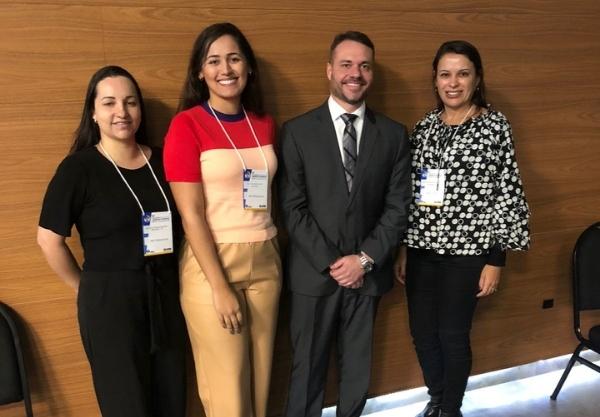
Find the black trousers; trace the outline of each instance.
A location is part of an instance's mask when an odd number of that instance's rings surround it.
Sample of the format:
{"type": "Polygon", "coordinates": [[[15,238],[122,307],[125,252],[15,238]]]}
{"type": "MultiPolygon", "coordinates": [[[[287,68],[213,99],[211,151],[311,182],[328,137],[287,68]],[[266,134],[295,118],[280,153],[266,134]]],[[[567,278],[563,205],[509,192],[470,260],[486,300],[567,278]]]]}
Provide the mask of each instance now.
{"type": "Polygon", "coordinates": [[[177,269],[173,271],[157,271],[151,279],[145,271],[91,272],[85,271],[82,275],[78,297],[78,316],[82,340],[91,368],[95,390],[101,412],[103,417],[184,417],[186,404],[185,353],[185,326],[179,304],[177,269]],[[148,286],[148,279],[157,280],[148,286]],[[161,331],[160,342],[156,333],[161,331]],[[160,314],[160,324],[151,322],[159,320],[160,314]]]}
{"type": "Polygon", "coordinates": [[[290,332],[293,351],[293,364],[285,417],[320,417],[322,413],[325,386],[332,341],[337,338],[337,356],[339,372],[339,395],[337,405],[337,417],[359,417],[366,402],[370,379],[372,348],[373,325],[380,297],[360,295],[357,291],[339,287],[332,295],[315,297],[295,293],[291,294],[290,332]]]}
{"type": "Polygon", "coordinates": [[[477,300],[476,295],[479,291],[478,285],[482,269],[486,262],[487,256],[465,256],[437,255],[433,251],[408,249],[406,286],[411,333],[426,385],[431,396],[441,400],[442,411],[454,412],[460,409],[472,363],[472,355],[470,343],[470,331],[477,300]]]}

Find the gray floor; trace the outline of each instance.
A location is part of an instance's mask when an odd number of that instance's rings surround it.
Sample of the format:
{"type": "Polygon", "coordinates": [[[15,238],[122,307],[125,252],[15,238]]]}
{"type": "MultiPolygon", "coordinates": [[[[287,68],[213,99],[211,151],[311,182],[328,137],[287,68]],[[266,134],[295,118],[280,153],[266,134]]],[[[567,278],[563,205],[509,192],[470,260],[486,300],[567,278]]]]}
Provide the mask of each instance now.
{"type": "MultiPolygon", "coordinates": [[[[549,399],[571,355],[533,363],[509,369],[471,377],[465,397],[462,410],[465,417],[588,417],[600,417],[600,374],[585,366],[577,364],[571,372],[556,401],[549,399]]],[[[413,417],[425,406],[427,399],[425,388],[419,388],[370,399],[367,404],[362,416],[377,417],[413,417]]],[[[582,355],[600,365],[600,356],[590,351],[582,355]]],[[[323,417],[335,417],[335,407],[324,410],[323,417]]]]}

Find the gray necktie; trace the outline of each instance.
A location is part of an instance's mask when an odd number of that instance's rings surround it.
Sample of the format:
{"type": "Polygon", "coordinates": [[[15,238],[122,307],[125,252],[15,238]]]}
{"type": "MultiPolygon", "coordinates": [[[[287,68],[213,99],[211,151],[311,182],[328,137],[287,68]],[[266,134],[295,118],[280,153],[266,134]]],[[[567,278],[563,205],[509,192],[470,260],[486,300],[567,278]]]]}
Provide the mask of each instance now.
{"type": "Polygon", "coordinates": [[[353,122],[359,116],[352,114],[345,113],[341,115],[341,117],[345,124],[342,141],[343,145],[343,159],[345,174],[348,190],[351,191],[354,177],[357,157],[357,139],[356,132],[353,122]]]}

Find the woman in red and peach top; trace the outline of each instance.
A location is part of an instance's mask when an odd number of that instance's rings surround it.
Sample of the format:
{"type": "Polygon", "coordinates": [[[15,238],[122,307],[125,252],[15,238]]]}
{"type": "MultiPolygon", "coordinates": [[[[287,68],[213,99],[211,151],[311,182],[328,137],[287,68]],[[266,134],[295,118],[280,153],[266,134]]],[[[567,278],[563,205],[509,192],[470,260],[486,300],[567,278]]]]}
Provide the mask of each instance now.
{"type": "Polygon", "coordinates": [[[180,262],[181,288],[181,304],[185,316],[194,355],[199,392],[207,417],[265,417],[273,348],[281,281],[281,267],[276,238],[277,231],[271,218],[271,182],[278,166],[273,146],[275,130],[273,119],[262,112],[256,60],[247,40],[237,27],[227,22],[208,26],[198,37],[193,48],[179,111],[172,121],[165,140],[164,162],[166,175],[182,218],[186,237],[180,262]]]}

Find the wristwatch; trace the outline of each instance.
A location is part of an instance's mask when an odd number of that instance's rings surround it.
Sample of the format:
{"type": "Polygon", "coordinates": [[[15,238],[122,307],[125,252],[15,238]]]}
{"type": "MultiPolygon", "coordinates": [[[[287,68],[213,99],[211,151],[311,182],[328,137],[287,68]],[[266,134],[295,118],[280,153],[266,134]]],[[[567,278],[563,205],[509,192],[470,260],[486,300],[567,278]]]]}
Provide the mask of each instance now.
{"type": "Polygon", "coordinates": [[[360,254],[359,255],[359,260],[364,273],[368,273],[372,271],[373,269],[373,265],[374,265],[372,261],[366,254],[362,253],[360,254]]]}

